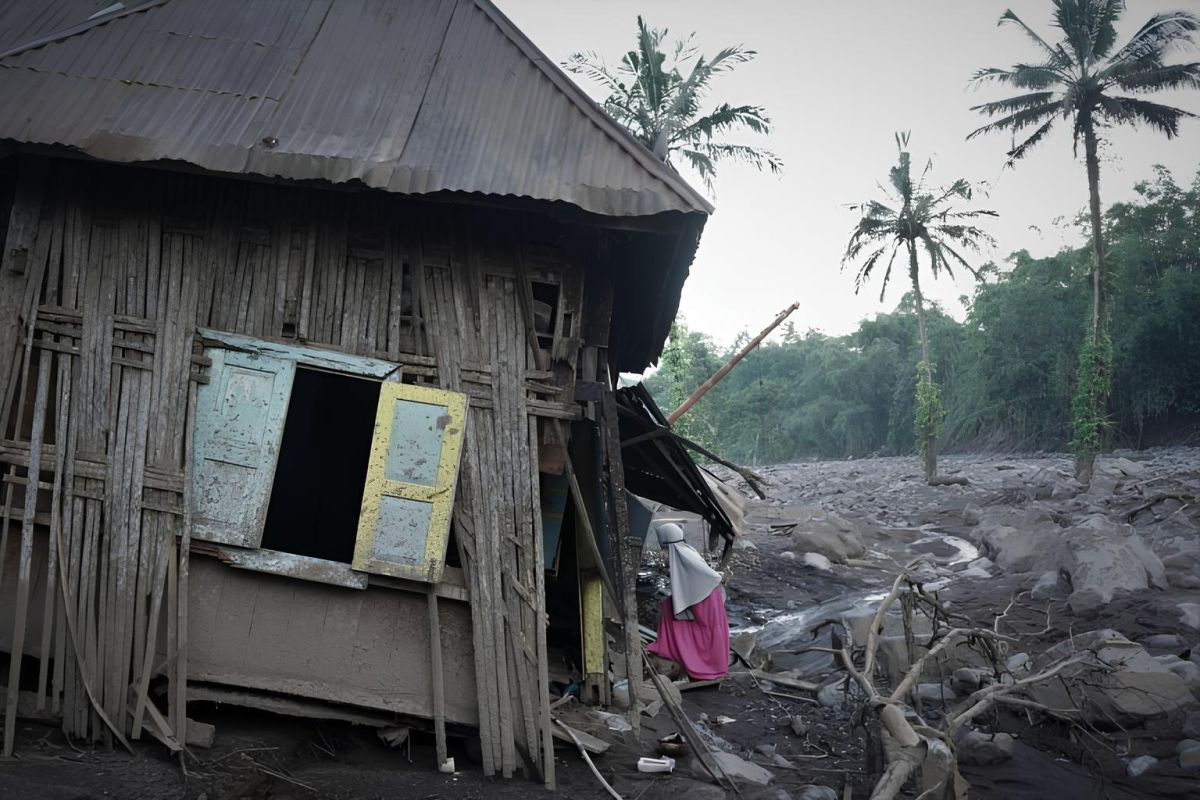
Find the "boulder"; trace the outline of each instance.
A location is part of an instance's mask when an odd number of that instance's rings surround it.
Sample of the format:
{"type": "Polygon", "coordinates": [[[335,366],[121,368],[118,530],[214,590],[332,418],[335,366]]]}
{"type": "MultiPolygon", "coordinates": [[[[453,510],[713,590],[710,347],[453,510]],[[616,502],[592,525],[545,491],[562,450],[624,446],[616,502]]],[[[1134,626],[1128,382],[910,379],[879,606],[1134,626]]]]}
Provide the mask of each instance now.
{"type": "Polygon", "coordinates": [[[927,703],[946,704],[953,702],[957,696],[949,681],[941,683],[921,683],[917,684],[914,695],[922,701],[927,703]]]}
{"type": "Polygon", "coordinates": [[[1060,598],[1065,598],[1071,591],[1071,586],[1060,570],[1055,569],[1042,573],[1030,591],[1030,595],[1033,600],[1038,601],[1060,598]]]}
{"type": "Polygon", "coordinates": [[[985,685],[992,682],[992,676],[983,670],[967,667],[963,667],[954,670],[951,679],[951,685],[957,695],[969,695],[985,685]]]}
{"type": "Polygon", "coordinates": [[[1009,760],[1013,757],[1014,739],[1007,733],[988,734],[972,730],[960,738],[956,745],[959,764],[984,766],[996,764],[1009,760]]]}
{"type": "Polygon", "coordinates": [[[1177,607],[1180,613],[1180,620],[1182,624],[1193,629],[1200,630],[1200,604],[1194,603],[1180,603],[1177,607]]]}
{"type": "Polygon", "coordinates": [[[1200,739],[1200,711],[1189,711],[1185,716],[1182,727],[1182,731],[1185,736],[1195,739],[1200,739]]]}
{"type": "Polygon", "coordinates": [[[818,509],[801,509],[801,513],[797,518],[797,528],[792,538],[795,547],[798,551],[816,553],[824,556],[832,562],[842,564],[846,563],[847,559],[859,558],[866,554],[866,547],[861,530],[863,526],[851,522],[835,514],[818,509]]]}
{"type": "Polygon", "coordinates": [[[1184,739],[1177,743],[1174,752],[1178,754],[1186,752],[1200,750],[1200,740],[1190,739],[1184,739]]]}
{"type": "Polygon", "coordinates": [[[1086,721],[1106,725],[1135,725],[1146,720],[1170,715],[1193,705],[1195,701],[1185,681],[1154,658],[1140,645],[1133,643],[1114,630],[1102,629],[1080,634],[1045,651],[1035,661],[1034,672],[1068,657],[1080,657],[1080,662],[1069,665],[1059,673],[1062,679],[1036,684],[1029,688],[1034,700],[1052,708],[1078,707],[1086,721]],[[1063,685],[1064,681],[1071,689],[1069,693],[1063,685]]]}
{"type": "Polygon", "coordinates": [[[1151,651],[1177,653],[1186,648],[1186,644],[1182,638],[1175,634],[1154,634],[1141,639],[1140,642],[1144,647],[1151,651]]]}
{"type": "Polygon", "coordinates": [[[1038,505],[1033,505],[1023,511],[1005,507],[989,507],[975,530],[974,538],[999,568],[1009,573],[1043,572],[1056,568],[1060,559],[1062,528],[1055,513],[1038,505]]]}
{"type": "Polygon", "coordinates": [[[1191,771],[1200,770],[1200,749],[1189,750],[1179,753],[1178,758],[1178,763],[1180,768],[1191,771]]]}
{"type": "Polygon", "coordinates": [[[1152,756],[1144,755],[1131,760],[1127,766],[1127,774],[1131,777],[1138,777],[1153,769],[1156,765],[1158,760],[1152,756]]]}
{"type": "Polygon", "coordinates": [[[1062,533],[1061,567],[1068,572],[1075,593],[1093,591],[1098,594],[1102,603],[1110,602],[1116,590],[1139,591],[1151,587],[1167,589],[1165,570],[1162,563],[1141,537],[1134,533],[1130,526],[1116,524],[1101,514],[1093,514],[1082,523],[1062,533]]]}
{"type": "Polygon", "coordinates": [[[825,707],[834,708],[841,707],[846,702],[846,695],[844,690],[842,680],[822,687],[818,690],[816,699],[821,706],[825,707]]]}
{"type": "Polygon", "coordinates": [[[1170,671],[1181,678],[1195,697],[1200,700],[1200,666],[1191,661],[1185,661],[1174,656],[1167,656],[1172,660],[1162,662],[1170,671]]]}

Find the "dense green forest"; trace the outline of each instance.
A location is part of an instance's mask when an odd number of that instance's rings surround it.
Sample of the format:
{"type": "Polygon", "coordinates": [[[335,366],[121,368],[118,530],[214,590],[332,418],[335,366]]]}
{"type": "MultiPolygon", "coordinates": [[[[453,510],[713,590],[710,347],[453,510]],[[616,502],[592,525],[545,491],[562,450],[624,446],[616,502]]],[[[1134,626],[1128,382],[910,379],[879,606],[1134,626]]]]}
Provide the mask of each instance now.
{"type": "MultiPolygon", "coordinates": [[[[678,430],[735,460],[759,465],[810,457],[832,458],[914,453],[913,425],[915,372],[920,353],[911,295],[903,297],[895,310],[862,321],[852,334],[835,337],[786,325],[781,334],[752,353],[675,425],[678,430]]],[[[1067,450],[1070,437],[1070,408],[1083,330],[1090,305],[1091,248],[1083,246],[1040,259],[1018,250],[1001,265],[985,265],[983,282],[976,284],[962,324],[935,306],[928,311],[930,348],[946,411],[940,446],[943,451],[992,450],[1067,450]]],[[[1110,408],[1113,445],[1137,446],[1191,436],[1200,420],[1200,173],[1185,187],[1160,168],[1154,179],[1139,185],[1137,200],[1112,206],[1105,215],[1115,360],[1110,408]]],[[[648,387],[665,411],[673,408],[749,339],[746,333],[726,350],[679,319],[648,387]]]]}

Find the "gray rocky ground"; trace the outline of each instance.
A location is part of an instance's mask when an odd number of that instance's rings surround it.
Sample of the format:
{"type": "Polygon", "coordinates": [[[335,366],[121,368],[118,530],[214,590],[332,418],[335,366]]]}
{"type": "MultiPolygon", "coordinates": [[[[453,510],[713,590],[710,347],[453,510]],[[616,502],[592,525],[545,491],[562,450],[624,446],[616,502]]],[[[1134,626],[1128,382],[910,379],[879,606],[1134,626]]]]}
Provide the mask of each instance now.
{"type": "MultiPolygon", "coordinates": [[[[932,657],[904,701],[906,714],[931,729],[943,727],[968,696],[1025,679],[1065,660],[1061,680],[1044,682],[1021,696],[1042,707],[999,706],[973,719],[951,741],[971,798],[1195,798],[1200,789],[1200,449],[1116,453],[1100,461],[1090,489],[1078,485],[1064,456],[942,458],[942,474],[966,479],[965,485],[927,486],[914,458],[802,463],[764,468],[769,498],[749,504],[746,529],[730,563],[728,606],[740,660],[720,685],[683,690],[680,701],[699,734],[738,778],[744,797],[799,800],[865,799],[883,766],[874,722],[837,659],[819,647],[862,647],[876,605],[905,565],[957,624],[994,628],[1005,636],[1003,647],[985,658],[977,642],[965,642],[932,657]]],[[[135,755],[72,748],[52,726],[22,723],[19,760],[0,764],[0,796],[74,799],[107,797],[254,798],[524,797],[535,790],[522,781],[485,780],[461,739],[452,744],[461,771],[452,777],[435,772],[429,737],[415,732],[411,754],[387,748],[370,729],[200,707],[195,713],[218,726],[217,744],[183,769],[148,744],[135,755]]],[[[677,730],[666,710],[641,715],[641,734],[614,729],[610,719],[568,704],[562,711],[610,745],[594,762],[607,782],[626,800],[722,798],[691,755],[683,755],[670,776],[638,773],[637,758],[656,755],[656,740],[677,730]]],[[[885,616],[878,648],[879,684],[892,687],[928,647],[935,622],[916,618],[910,645],[899,614],[885,616]]],[[[565,747],[558,757],[559,797],[608,797],[576,753],[565,747]]],[[[646,621],[653,624],[662,568],[650,558],[642,586],[646,621]]],[[[927,761],[917,782],[936,771],[927,761]]]]}

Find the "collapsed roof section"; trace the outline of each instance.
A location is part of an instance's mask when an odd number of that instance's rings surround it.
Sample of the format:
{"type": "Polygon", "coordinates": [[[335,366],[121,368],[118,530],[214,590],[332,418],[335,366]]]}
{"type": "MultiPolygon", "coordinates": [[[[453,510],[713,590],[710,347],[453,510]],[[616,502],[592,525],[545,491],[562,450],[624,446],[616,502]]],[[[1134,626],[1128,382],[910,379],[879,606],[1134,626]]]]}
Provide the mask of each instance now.
{"type": "Polygon", "coordinates": [[[633,494],[667,505],[674,509],[698,514],[710,524],[712,533],[730,542],[740,533],[742,514],[740,497],[710,474],[696,465],[685,447],[673,433],[665,417],[644,386],[637,384],[616,391],[626,488],[633,494]]]}

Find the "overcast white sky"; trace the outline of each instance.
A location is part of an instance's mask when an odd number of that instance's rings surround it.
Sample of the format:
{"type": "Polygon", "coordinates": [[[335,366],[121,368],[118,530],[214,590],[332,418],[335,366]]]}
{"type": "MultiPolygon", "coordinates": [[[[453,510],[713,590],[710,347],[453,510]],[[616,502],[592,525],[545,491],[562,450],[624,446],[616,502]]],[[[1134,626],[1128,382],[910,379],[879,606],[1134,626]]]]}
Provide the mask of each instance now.
{"type": "MultiPolygon", "coordinates": [[[[995,24],[1008,7],[1046,36],[1052,35],[1048,0],[640,0],[496,0],[504,12],[552,58],[560,63],[576,50],[595,50],[613,64],[634,44],[636,15],[679,36],[694,31],[702,53],[739,42],[758,51],[758,58],[715,82],[712,100],[764,105],[777,127],[768,144],[787,162],[783,177],[728,163],[719,169],[715,213],[707,224],[680,307],[690,324],[727,344],[742,329],[756,332],[795,298],[801,305],[792,318],[800,330],[815,328],[834,335],[851,331],[862,317],[895,307],[904,285],[895,281],[881,306],[877,289],[854,296],[853,271],[839,272],[840,258],[856,217],[846,205],[875,196],[895,158],[894,131],[910,129],[915,162],[934,158],[934,181],[939,184],[961,177],[991,183],[991,194],[977,203],[1002,215],[988,227],[1000,243],[990,258],[999,259],[1022,247],[1040,255],[1083,241],[1074,230],[1062,230],[1088,202],[1083,165],[1073,159],[1069,126],[1061,128],[1013,170],[1001,169],[1010,138],[999,134],[963,141],[984,119],[968,107],[1006,94],[1003,88],[970,89],[967,80],[975,69],[1035,59],[1037,53],[1017,28],[995,24]]],[[[1101,197],[1105,205],[1132,197],[1134,184],[1150,176],[1153,163],[1166,164],[1181,182],[1189,182],[1200,164],[1200,120],[1188,120],[1174,141],[1146,129],[1113,131],[1101,172],[1101,197]]],[[[1131,0],[1120,30],[1122,41],[1157,10],[1200,9],[1198,0],[1131,0]]],[[[926,292],[961,319],[958,297],[971,291],[970,276],[958,275],[957,284],[945,279],[926,292]]],[[[1200,113],[1200,92],[1162,94],[1156,99],[1200,113]]],[[[583,84],[599,100],[595,86],[583,84]]]]}

